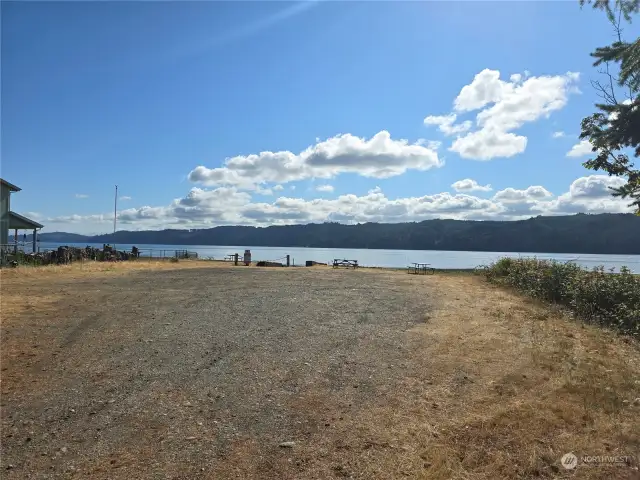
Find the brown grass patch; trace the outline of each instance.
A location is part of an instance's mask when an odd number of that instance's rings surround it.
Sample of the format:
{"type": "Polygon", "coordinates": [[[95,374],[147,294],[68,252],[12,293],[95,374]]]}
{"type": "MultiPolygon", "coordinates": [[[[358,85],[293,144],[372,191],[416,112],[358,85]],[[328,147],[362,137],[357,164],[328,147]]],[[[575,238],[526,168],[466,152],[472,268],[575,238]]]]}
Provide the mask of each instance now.
{"type": "MultiPolygon", "coordinates": [[[[174,418],[156,420],[149,412],[131,412],[122,448],[85,461],[85,474],[115,478],[251,478],[306,479],[331,478],[393,479],[402,478],[439,479],[638,478],[637,462],[623,466],[580,466],[575,470],[565,470],[559,462],[562,455],[571,451],[577,455],[638,455],[640,445],[640,375],[640,348],[636,342],[606,330],[578,323],[545,306],[483,282],[480,278],[467,275],[410,276],[405,273],[362,269],[367,273],[393,276],[392,289],[414,288],[413,293],[433,295],[434,309],[424,314],[424,321],[404,331],[407,348],[402,367],[402,377],[387,381],[384,366],[370,375],[371,398],[356,409],[352,390],[334,390],[324,370],[315,382],[301,382],[295,393],[286,397],[286,412],[295,426],[296,437],[283,439],[276,430],[255,437],[239,436],[216,458],[200,455],[215,442],[219,411],[211,409],[211,417],[191,407],[174,418]],[[292,439],[297,443],[292,449],[278,447],[279,441],[292,439]],[[174,462],[179,454],[187,463],[174,462]]],[[[230,267],[229,263],[205,261],[96,263],[0,271],[3,328],[11,326],[11,337],[2,337],[2,362],[11,366],[11,376],[2,378],[3,393],[26,390],[45,363],[37,361],[41,346],[32,344],[35,337],[43,345],[51,338],[52,327],[66,320],[55,316],[61,305],[89,318],[107,297],[97,284],[82,280],[132,273],[140,270],[230,267]],[[79,304],[74,294],[79,288],[96,289],[96,305],[79,304]]],[[[180,412],[180,405],[193,400],[180,390],[153,384],[148,390],[156,410],[180,412]]],[[[128,336],[146,338],[133,324],[125,329],[105,332],[104,341],[114,345],[128,336]]],[[[117,381],[116,372],[96,367],[89,380],[103,384],[117,381]]],[[[322,270],[307,269],[311,281],[314,275],[361,275],[357,272],[332,271],[326,267],[322,270]]],[[[285,373],[273,370],[263,374],[265,383],[285,373]]],[[[65,368],[79,368],[82,358],[65,360],[65,368]]],[[[133,292],[126,308],[138,314],[133,292]]],[[[352,317],[355,329],[363,314],[356,311],[352,317]]],[[[378,358],[381,365],[389,361],[384,349],[378,358]]],[[[308,367],[320,370],[323,365],[313,364],[308,367]]],[[[259,370],[260,364],[243,366],[259,370]]],[[[290,359],[283,351],[285,367],[290,359]]]]}
{"type": "Polygon", "coordinates": [[[413,329],[426,339],[428,360],[424,366],[433,372],[429,383],[406,380],[395,401],[372,412],[362,422],[381,445],[405,445],[399,453],[391,448],[382,449],[385,468],[375,470],[379,459],[368,465],[358,462],[357,471],[371,469],[372,478],[397,478],[401,476],[430,479],[554,478],[578,474],[578,478],[638,478],[637,455],[640,450],[640,406],[633,401],[640,396],[640,351],[633,341],[602,329],[577,323],[544,306],[486,284],[474,277],[440,275],[424,282],[433,282],[439,287],[441,307],[431,315],[428,323],[413,329]],[[561,456],[569,451],[579,455],[632,455],[637,457],[632,466],[579,466],[577,471],[566,471],[559,463],[561,456]]]}

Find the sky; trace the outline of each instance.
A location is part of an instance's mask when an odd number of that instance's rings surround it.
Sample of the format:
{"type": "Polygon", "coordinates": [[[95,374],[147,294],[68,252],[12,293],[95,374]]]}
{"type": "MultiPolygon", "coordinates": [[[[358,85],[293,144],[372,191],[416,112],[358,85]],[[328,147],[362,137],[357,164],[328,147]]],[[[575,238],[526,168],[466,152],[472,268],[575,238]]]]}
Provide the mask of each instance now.
{"type": "MultiPolygon", "coordinates": [[[[11,209],[45,224],[44,232],[61,231],[94,234],[113,231],[115,185],[118,185],[117,229],[209,228],[218,225],[270,225],[335,221],[343,223],[420,221],[433,218],[516,220],[534,216],[630,211],[625,200],[611,198],[609,189],[622,181],[582,167],[591,150],[588,142],[578,140],[581,119],[594,112],[598,98],[589,81],[600,77],[588,53],[611,42],[614,34],[603,13],[580,8],[577,1],[350,2],[324,1],[290,3],[270,1],[1,2],[1,177],[23,189],[12,195],[11,209]]],[[[625,26],[625,37],[638,38],[638,22],[625,26]]]]}

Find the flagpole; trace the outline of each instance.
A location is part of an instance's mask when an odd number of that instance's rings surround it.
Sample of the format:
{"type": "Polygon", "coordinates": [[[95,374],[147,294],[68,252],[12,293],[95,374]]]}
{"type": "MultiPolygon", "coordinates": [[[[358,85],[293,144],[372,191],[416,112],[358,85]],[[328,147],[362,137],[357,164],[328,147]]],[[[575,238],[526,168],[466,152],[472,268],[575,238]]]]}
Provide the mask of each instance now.
{"type": "Polygon", "coordinates": [[[116,233],[117,217],[117,203],[118,187],[119,186],[115,185],[115,189],[114,208],[114,228],[113,232],[114,234],[116,233]]]}

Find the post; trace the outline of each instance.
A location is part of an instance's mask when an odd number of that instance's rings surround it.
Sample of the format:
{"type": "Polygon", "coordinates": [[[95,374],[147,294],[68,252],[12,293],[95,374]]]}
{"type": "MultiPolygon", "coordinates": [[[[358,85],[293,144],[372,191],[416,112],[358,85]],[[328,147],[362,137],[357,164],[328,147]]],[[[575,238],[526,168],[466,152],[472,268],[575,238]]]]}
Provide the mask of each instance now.
{"type": "Polygon", "coordinates": [[[36,254],[36,247],[37,243],[36,239],[37,235],[37,229],[33,229],[32,244],[32,253],[36,254]]]}
{"type": "Polygon", "coordinates": [[[117,203],[118,187],[119,186],[115,185],[115,189],[114,208],[114,228],[113,232],[114,234],[116,233],[117,217],[117,203]]]}
{"type": "Polygon", "coordinates": [[[14,231],[14,254],[16,254],[17,256],[18,246],[18,230],[17,227],[14,231]]]}
{"type": "Polygon", "coordinates": [[[236,253],[234,255],[234,265],[237,266],[238,264],[239,255],[240,254],[236,253]]]}
{"type": "Polygon", "coordinates": [[[290,256],[288,253],[286,256],[286,266],[289,267],[290,265],[290,256]]]}

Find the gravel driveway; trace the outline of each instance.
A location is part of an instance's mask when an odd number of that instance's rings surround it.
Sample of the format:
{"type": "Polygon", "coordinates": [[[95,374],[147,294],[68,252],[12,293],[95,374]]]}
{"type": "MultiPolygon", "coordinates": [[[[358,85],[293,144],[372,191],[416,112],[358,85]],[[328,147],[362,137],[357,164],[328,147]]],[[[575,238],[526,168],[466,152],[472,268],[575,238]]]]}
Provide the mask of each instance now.
{"type": "Polygon", "coordinates": [[[359,477],[348,465],[356,442],[361,454],[376,441],[359,433],[358,412],[392,404],[400,379],[425,377],[420,364],[409,361],[423,345],[407,331],[424,320],[431,307],[429,279],[393,273],[321,269],[264,269],[239,267],[137,272],[126,275],[34,282],[31,289],[52,298],[46,311],[29,308],[16,318],[3,320],[2,379],[2,465],[4,478],[313,478],[359,477]]]}

